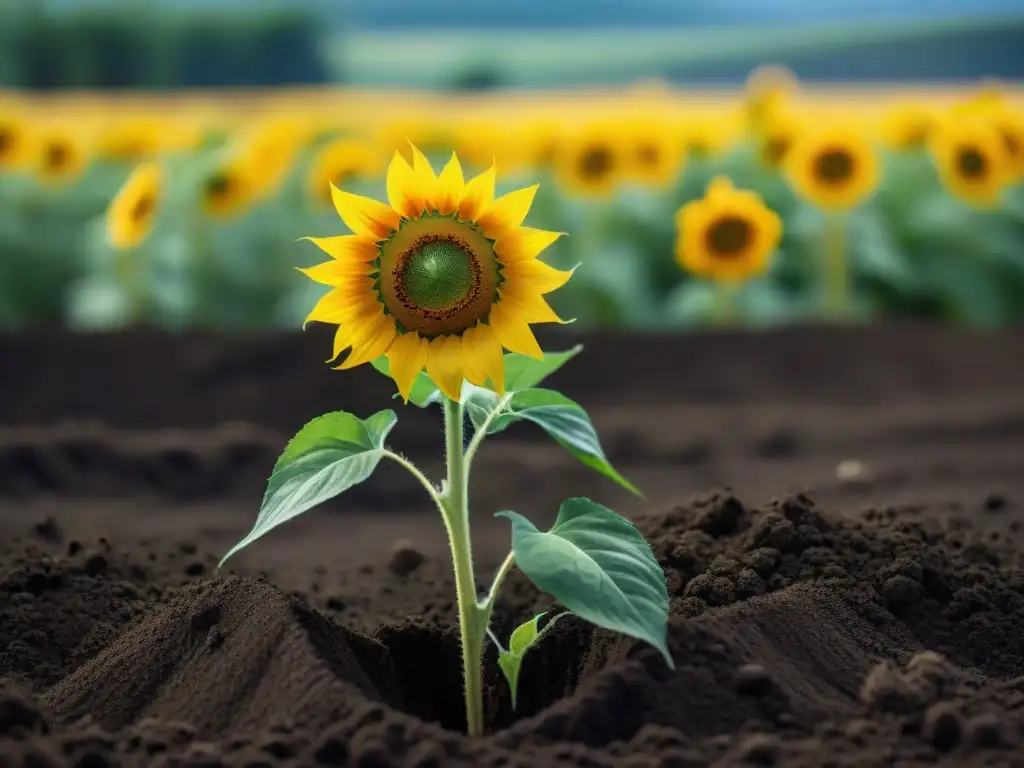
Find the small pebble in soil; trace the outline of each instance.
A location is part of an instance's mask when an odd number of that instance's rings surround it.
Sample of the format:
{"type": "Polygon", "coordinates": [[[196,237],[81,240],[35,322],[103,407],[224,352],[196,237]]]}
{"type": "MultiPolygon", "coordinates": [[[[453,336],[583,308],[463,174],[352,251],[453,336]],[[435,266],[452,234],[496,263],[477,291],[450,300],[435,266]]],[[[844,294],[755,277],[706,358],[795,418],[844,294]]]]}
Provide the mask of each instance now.
{"type": "Polygon", "coordinates": [[[49,516],[44,519],[36,523],[32,527],[32,533],[43,540],[55,543],[60,543],[64,537],[63,531],[53,516],[49,516]]]}
{"type": "Polygon", "coordinates": [[[419,568],[425,560],[425,556],[415,543],[407,539],[398,539],[392,543],[389,565],[390,570],[395,576],[404,577],[409,575],[419,568]]]}
{"type": "Polygon", "coordinates": [[[760,698],[770,692],[773,687],[773,681],[767,670],[761,664],[751,663],[740,667],[737,673],[735,683],[736,689],[739,693],[760,698]]]}
{"type": "Polygon", "coordinates": [[[836,477],[839,482],[844,483],[862,483],[870,481],[869,469],[860,461],[855,459],[848,459],[839,463],[836,468],[836,477]]]}

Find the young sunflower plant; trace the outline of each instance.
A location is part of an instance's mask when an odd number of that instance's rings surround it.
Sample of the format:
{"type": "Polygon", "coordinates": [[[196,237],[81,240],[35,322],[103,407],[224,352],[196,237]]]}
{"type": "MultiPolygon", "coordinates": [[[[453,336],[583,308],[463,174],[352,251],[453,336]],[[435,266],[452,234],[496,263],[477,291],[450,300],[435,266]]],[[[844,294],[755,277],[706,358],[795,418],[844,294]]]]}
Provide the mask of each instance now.
{"type": "MultiPolygon", "coordinates": [[[[413,146],[411,164],[397,151],[387,171],[388,204],[332,188],[333,205],[353,234],[312,239],[332,260],[303,271],[311,278],[331,287],[306,320],[337,325],[332,361],[348,349],[341,370],[368,363],[393,379],[403,400],[425,408],[439,403],[444,413],[447,474],[437,485],[410,461],[384,444],[398,417],[387,409],[364,419],[340,410],[312,420],[291,440],[275,466],[254,528],[221,562],[276,527],[368,478],[384,458],[396,462],[417,478],[435,504],[447,529],[453,559],[462,649],[468,734],[483,734],[482,653],[499,590],[509,570],[516,566],[538,587],[582,619],[650,643],[674,667],[667,645],[668,598],[664,576],[649,546],[630,522],[586,497],[565,500],[550,531],[541,531],[514,510],[496,513],[511,523],[512,548],[485,592],[478,590],[472,557],[468,495],[470,468],[484,440],[521,420],[538,425],[581,462],[633,492],[640,492],[609,464],[587,413],[567,396],[536,386],[580,350],[545,355],[534,337],[530,324],[560,321],[543,296],[566,283],[572,273],[553,269],[537,258],[561,234],[523,226],[537,187],[533,186],[495,198],[495,168],[466,182],[455,154],[437,176],[422,153],[413,146]],[[470,440],[463,439],[467,416],[473,430],[470,440]]],[[[529,619],[512,633],[507,650],[498,643],[499,665],[508,682],[514,706],[522,657],[553,624],[538,627],[540,616],[529,619]]]]}

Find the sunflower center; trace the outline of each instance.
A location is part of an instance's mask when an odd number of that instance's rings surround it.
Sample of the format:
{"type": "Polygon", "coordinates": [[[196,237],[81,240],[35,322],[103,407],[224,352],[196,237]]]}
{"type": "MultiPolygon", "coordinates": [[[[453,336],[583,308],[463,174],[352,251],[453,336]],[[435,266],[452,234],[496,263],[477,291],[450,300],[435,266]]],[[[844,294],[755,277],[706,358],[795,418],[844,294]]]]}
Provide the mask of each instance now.
{"type": "Polygon", "coordinates": [[[497,287],[500,281],[499,264],[494,253],[494,244],[471,225],[457,221],[454,217],[430,216],[403,222],[400,228],[380,249],[380,273],[378,289],[381,301],[403,330],[417,332],[426,337],[460,334],[486,318],[497,296],[497,287]]]}
{"type": "Polygon", "coordinates": [[[206,193],[209,199],[221,199],[228,196],[231,190],[232,183],[230,178],[226,174],[218,173],[210,177],[206,185],[206,193]]]}
{"type": "Polygon", "coordinates": [[[132,207],[130,214],[130,218],[137,223],[143,221],[151,212],[154,208],[155,202],[154,198],[150,194],[146,194],[139,197],[132,207]]]}
{"type": "Polygon", "coordinates": [[[10,128],[4,127],[0,127],[0,158],[8,152],[12,150],[14,145],[14,133],[10,128]]]}
{"type": "Polygon", "coordinates": [[[648,168],[652,168],[657,166],[659,161],[660,155],[658,147],[650,143],[640,144],[637,150],[637,157],[641,165],[648,168]]]}
{"type": "Polygon", "coordinates": [[[610,173],[613,165],[613,159],[611,151],[605,146],[594,146],[586,149],[580,158],[579,167],[581,175],[585,178],[600,178],[610,173]]]}
{"type": "Polygon", "coordinates": [[[781,165],[789,151],[792,141],[790,137],[786,136],[774,136],[765,141],[762,148],[762,155],[766,164],[772,167],[777,167],[781,165]]]}
{"type": "Polygon", "coordinates": [[[67,164],[70,158],[70,151],[66,145],[58,143],[49,144],[46,150],[46,162],[48,167],[55,170],[60,170],[67,164]]]}
{"type": "Polygon", "coordinates": [[[979,151],[976,147],[961,147],[957,155],[957,168],[959,172],[963,177],[971,179],[976,179],[985,175],[987,168],[987,160],[983,153],[979,151]]]}
{"type": "Polygon", "coordinates": [[[398,280],[400,288],[408,303],[428,312],[441,312],[452,309],[472,295],[480,281],[479,269],[466,244],[451,236],[425,236],[417,242],[416,250],[408,252],[398,280]]]}
{"type": "Polygon", "coordinates": [[[852,176],[854,168],[854,161],[849,153],[841,149],[833,149],[820,153],[815,162],[815,176],[823,182],[831,184],[840,184],[846,181],[852,176]]]}
{"type": "Polygon", "coordinates": [[[717,257],[733,258],[740,255],[751,241],[753,233],[750,223],[745,219],[735,216],[725,216],[713,223],[706,232],[706,243],[709,251],[717,257]]]}

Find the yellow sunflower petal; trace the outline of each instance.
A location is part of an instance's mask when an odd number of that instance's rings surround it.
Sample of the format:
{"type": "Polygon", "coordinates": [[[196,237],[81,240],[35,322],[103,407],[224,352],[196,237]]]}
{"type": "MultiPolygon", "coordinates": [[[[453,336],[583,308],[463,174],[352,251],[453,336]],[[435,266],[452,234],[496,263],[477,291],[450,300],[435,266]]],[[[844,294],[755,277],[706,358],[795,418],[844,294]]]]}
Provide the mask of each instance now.
{"type": "Polygon", "coordinates": [[[352,351],[346,359],[337,369],[349,369],[369,362],[385,354],[396,336],[397,332],[393,318],[387,315],[381,314],[376,319],[367,324],[364,331],[352,345],[352,351]]]}
{"type": "Polygon", "coordinates": [[[379,256],[379,248],[373,240],[363,235],[342,235],[322,238],[308,237],[300,239],[312,242],[326,254],[341,262],[371,262],[379,256]]]}
{"type": "Polygon", "coordinates": [[[496,167],[492,165],[491,168],[475,177],[466,184],[463,196],[458,205],[458,218],[464,221],[476,221],[481,212],[491,205],[494,199],[496,178],[496,167]]]}
{"type": "Polygon", "coordinates": [[[311,279],[319,283],[332,286],[340,285],[353,278],[367,277],[376,267],[368,263],[347,263],[339,261],[332,261],[319,264],[309,268],[298,268],[298,271],[304,274],[311,279]]]}
{"type": "Polygon", "coordinates": [[[719,175],[715,177],[708,186],[707,193],[708,198],[726,195],[734,191],[733,185],[728,177],[719,175]]]}
{"type": "Polygon", "coordinates": [[[531,207],[539,184],[517,190],[504,195],[496,200],[479,214],[477,222],[485,235],[492,239],[497,239],[503,234],[513,230],[521,225],[525,219],[531,207]]]}
{"type": "Polygon", "coordinates": [[[354,234],[371,236],[376,240],[385,240],[392,230],[396,229],[400,220],[400,214],[390,206],[373,199],[340,190],[332,184],[331,189],[332,200],[337,213],[354,234]]]}
{"type": "Polygon", "coordinates": [[[510,309],[519,320],[528,323],[549,323],[568,324],[558,316],[543,297],[531,288],[508,281],[502,284],[499,300],[495,308],[502,303],[508,304],[510,309]]]}
{"type": "Polygon", "coordinates": [[[427,357],[428,343],[426,339],[415,332],[397,335],[387,352],[391,375],[397,386],[404,401],[407,402],[416,377],[424,367],[427,357]]]}
{"type": "Polygon", "coordinates": [[[536,259],[526,260],[504,265],[503,272],[507,284],[518,283],[538,294],[546,294],[563,286],[571,277],[573,272],[556,269],[543,262],[536,259]]]}
{"type": "Polygon", "coordinates": [[[504,264],[508,264],[518,261],[534,259],[544,250],[561,237],[564,233],[526,227],[518,227],[503,234],[495,243],[495,253],[504,264]]]}
{"type": "Polygon", "coordinates": [[[463,355],[465,363],[465,378],[475,385],[483,387],[489,378],[497,393],[504,394],[505,389],[505,373],[502,346],[494,327],[481,323],[463,333],[463,355]]]}
{"type": "Polygon", "coordinates": [[[347,322],[356,315],[372,309],[378,305],[372,291],[372,284],[368,282],[364,285],[357,284],[348,286],[344,290],[336,288],[323,295],[304,321],[304,328],[311,322],[320,322],[334,324],[339,324],[347,322]]]}
{"type": "Polygon", "coordinates": [[[423,204],[422,196],[415,190],[413,170],[402,155],[396,151],[388,168],[386,178],[387,197],[391,207],[405,217],[412,218],[420,215],[423,209],[423,204]]]}
{"type": "Polygon", "coordinates": [[[442,215],[449,214],[457,210],[465,187],[463,172],[457,156],[454,152],[439,176],[433,206],[442,215]]]}
{"type": "Polygon", "coordinates": [[[489,319],[503,347],[509,350],[535,359],[542,360],[544,355],[528,324],[515,316],[509,309],[507,303],[502,310],[503,303],[499,302],[492,310],[489,319]]]}
{"type": "Polygon", "coordinates": [[[447,397],[456,401],[460,400],[464,373],[462,338],[455,336],[441,336],[430,341],[427,349],[426,369],[432,380],[447,397]]]}

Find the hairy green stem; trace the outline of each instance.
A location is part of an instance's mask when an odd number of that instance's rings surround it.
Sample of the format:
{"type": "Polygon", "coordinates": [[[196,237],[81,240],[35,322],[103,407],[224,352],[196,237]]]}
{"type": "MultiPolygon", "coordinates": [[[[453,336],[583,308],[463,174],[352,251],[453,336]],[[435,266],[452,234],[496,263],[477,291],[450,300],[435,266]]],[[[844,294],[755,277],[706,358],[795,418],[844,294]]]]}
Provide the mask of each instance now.
{"type": "Polygon", "coordinates": [[[482,677],[482,649],[490,611],[478,603],[473,566],[468,510],[468,487],[463,434],[464,412],[460,403],[446,399],[444,403],[447,475],[446,487],[441,497],[445,514],[453,560],[460,627],[467,726],[468,736],[480,736],[484,731],[482,677]]]}

